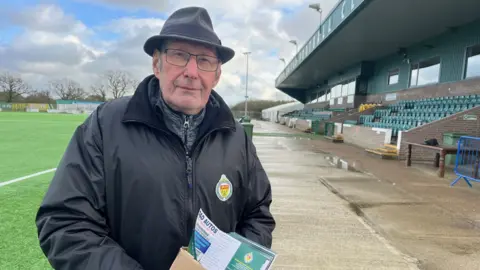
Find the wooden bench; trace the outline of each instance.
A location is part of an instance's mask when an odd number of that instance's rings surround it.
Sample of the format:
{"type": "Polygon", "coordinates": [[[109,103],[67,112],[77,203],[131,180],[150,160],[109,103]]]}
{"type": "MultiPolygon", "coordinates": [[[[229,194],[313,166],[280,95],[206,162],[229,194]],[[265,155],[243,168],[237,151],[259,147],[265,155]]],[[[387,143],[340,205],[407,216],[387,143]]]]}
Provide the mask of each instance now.
{"type": "Polygon", "coordinates": [[[445,171],[445,156],[448,154],[456,154],[457,152],[457,147],[455,146],[446,146],[444,145],[432,146],[420,143],[406,142],[408,146],[406,164],[407,168],[411,166],[412,151],[413,146],[418,147],[425,148],[431,150],[433,150],[437,152],[435,156],[434,162],[434,166],[440,169],[437,172],[438,176],[442,178],[444,177],[445,171]]]}

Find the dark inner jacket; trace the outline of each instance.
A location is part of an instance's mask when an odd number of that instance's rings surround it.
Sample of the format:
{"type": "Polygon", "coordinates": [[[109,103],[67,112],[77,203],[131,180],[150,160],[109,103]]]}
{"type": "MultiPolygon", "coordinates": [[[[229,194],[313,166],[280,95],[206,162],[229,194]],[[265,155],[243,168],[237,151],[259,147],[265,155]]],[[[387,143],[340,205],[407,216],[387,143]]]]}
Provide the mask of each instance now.
{"type": "Polygon", "coordinates": [[[270,212],[271,188],[268,178],[256,154],[255,147],[220,96],[214,90],[204,111],[200,114],[187,119],[165,107],[158,95],[159,87],[158,80],[152,75],[143,80],[132,97],[125,97],[102,104],[76,130],[62,158],[37,214],[36,220],[40,245],[54,269],[168,269],[182,246],[187,246],[200,208],[222,231],[238,233],[264,246],[271,247],[275,222],[270,212]],[[223,200],[217,193],[217,185],[223,174],[231,181],[233,191],[230,198],[223,200]],[[184,125],[180,128],[180,119],[184,125]]]}

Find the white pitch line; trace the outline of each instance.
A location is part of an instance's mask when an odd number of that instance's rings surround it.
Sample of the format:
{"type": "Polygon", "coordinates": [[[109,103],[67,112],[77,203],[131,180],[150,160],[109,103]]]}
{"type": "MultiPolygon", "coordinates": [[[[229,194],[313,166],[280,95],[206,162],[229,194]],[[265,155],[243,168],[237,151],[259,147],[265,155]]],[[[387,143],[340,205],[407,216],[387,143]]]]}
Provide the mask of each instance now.
{"type": "Polygon", "coordinates": [[[56,170],[56,168],[52,168],[44,171],[39,172],[29,175],[14,179],[4,182],[0,182],[0,187],[4,186],[17,182],[21,181],[34,177],[48,173],[52,172],[56,170]]]}

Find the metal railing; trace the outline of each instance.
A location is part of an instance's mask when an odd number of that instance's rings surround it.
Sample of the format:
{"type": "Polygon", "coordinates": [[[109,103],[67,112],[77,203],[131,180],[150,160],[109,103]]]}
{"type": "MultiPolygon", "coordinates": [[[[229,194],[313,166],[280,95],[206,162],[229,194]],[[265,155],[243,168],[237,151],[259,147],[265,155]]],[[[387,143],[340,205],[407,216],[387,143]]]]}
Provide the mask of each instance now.
{"type": "Polygon", "coordinates": [[[463,178],[470,187],[472,187],[471,182],[480,182],[480,138],[478,137],[463,136],[459,138],[456,158],[454,172],[458,176],[451,184],[451,186],[455,185],[459,180],[463,178]]]}
{"type": "Polygon", "coordinates": [[[282,82],[319,46],[327,39],[329,35],[337,29],[341,24],[345,22],[347,18],[353,14],[358,7],[364,4],[365,0],[340,0],[321,23],[314,33],[296,53],[295,55],[280,73],[275,80],[275,85],[277,86],[282,82]]]}

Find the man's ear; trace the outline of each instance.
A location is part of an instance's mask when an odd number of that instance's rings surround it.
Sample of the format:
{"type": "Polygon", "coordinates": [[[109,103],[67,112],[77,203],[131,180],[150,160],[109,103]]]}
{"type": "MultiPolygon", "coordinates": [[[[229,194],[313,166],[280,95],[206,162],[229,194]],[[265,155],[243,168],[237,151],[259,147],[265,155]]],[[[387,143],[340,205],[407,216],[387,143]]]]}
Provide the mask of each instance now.
{"type": "Polygon", "coordinates": [[[220,64],[216,72],[216,77],[214,82],[212,88],[215,88],[219,81],[221,76],[222,70],[221,71],[221,66],[220,64]]]}
{"type": "Polygon", "coordinates": [[[152,68],[153,72],[157,78],[159,77],[162,66],[161,57],[161,55],[158,50],[155,50],[155,51],[152,58],[152,68]]]}

